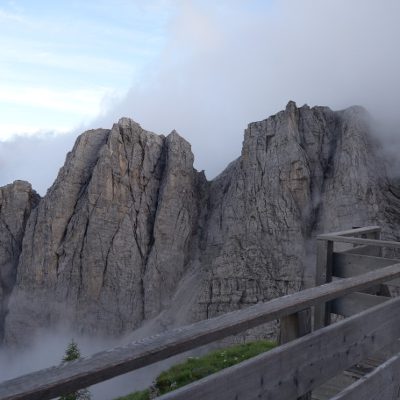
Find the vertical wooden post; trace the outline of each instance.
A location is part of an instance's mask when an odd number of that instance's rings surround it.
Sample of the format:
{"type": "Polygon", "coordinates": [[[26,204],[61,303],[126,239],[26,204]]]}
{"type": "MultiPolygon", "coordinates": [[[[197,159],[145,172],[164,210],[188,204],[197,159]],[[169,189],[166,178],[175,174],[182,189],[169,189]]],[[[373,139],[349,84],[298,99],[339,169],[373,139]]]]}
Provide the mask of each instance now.
{"type": "MultiPolygon", "coordinates": [[[[381,239],[381,229],[378,230],[373,232],[371,232],[366,235],[368,239],[369,238],[379,240],[381,239]]],[[[376,256],[381,257],[382,257],[382,247],[376,247],[376,256]]]]}
{"type": "MultiPolygon", "coordinates": [[[[388,297],[391,297],[391,292],[387,285],[383,283],[384,284],[381,284],[375,288],[369,288],[373,290],[376,289],[376,293],[375,294],[388,297]]],[[[381,229],[378,230],[367,234],[367,238],[369,238],[379,240],[381,239],[381,229]]],[[[383,248],[381,247],[376,247],[376,252],[375,256],[380,257],[384,256],[383,255],[383,248]]]]}
{"type": "MultiPolygon", "coordinates": [[[[280,319],[280,329],[279,344],[284,344],[289,342],[295,339],[303,336],[311,332],[311,309],[307,309],[297,313],[289,315],[280,319]]],[[[301,395],[297,400],[311,400],[311,392],[301,395]]]]}
{"type": "MultiPolygon", "coordinates": [[[[332,281],[332,266],[333,242],[328,240],[317,239],[317,255],[316,266],[315,285],[318,286],[332,281]]],[[[325,326],[330,324],[330,307],[329,302],[319,305],[314,307],[314,330],[319,329],[325,326]]]]}
{"type": "Polygon", "coordinates": [[[289,315],[280,319],[280,329],[279,344],[284,344],[303,336],[311,332],[311,313],[310,309],[306,309],[297,313],[289,315]]]}

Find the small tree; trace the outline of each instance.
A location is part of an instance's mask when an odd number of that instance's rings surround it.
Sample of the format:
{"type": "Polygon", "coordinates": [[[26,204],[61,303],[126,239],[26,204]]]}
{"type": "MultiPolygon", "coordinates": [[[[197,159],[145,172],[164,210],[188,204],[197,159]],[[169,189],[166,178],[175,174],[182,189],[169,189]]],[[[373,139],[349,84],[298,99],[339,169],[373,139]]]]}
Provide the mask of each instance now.
{"type": "Polygon", "coordinates": [[[81,358],[81,356],[80,351],[76,342],[72,339],[67,348],[65,352],[65,354],[62,360],[63,363],[70,361],[76,360],[80,358],[81,358]]]}
{"type": "MultiPolygon", "coordinates": [[[[73,339],[72,339],[67,348],[64,356],[62,360],[62,364],[82,358],[77,344],[73,339]]],[[[81,389],[79,391],[65,395],[61,396],[58,400],[90,400],[91,398],[90,392],[86,389],[81,389]]]]}

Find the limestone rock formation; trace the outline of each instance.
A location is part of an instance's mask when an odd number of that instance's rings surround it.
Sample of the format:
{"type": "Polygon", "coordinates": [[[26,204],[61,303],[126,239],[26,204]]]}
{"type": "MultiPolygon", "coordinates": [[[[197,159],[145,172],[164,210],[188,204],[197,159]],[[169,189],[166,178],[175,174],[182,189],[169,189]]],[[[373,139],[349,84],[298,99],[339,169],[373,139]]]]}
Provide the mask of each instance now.
{"type": "Polygon", "coordinates": [[[360,106],[335,112],[326,107],[298,107],[290,101],[285,110],[265,120],[249,124],[245,134],[241,156],[230,164],[225,171],[211,182],[193,168],[193,156],[189,144],[174,131],[166,137],[145,131],[132,120],[123,118],[109,130],[88,131],[79,137],[52,187],[32,212],[26,225],[15,286],[11,295],[5,329],[7,343],[20,343],[26,340],[25,333],[43,326],[53,326],[65,322],[81,332],[116,336],[135,330],[145,322],[155,330],[213,316],[298,290],[309,283],[312,273],[313,236],[318,232],[371,224],[383,225],[385,237],[397,239],[400,222],[399,186],[388,179],[378,144],[371,134],[368,114],[360,106]]]}
{"type": "Polygon", "coordinates": [[[18,270],[18,279],[9,305],[10,311],[7,321],[7,342],[20,341],[27,329],[39,326],[54,325],[68,321],[75,330],[114,335],[134,329],[145,319],[156,314],[166,305],[185,269],[193,231],[197,225],[197,188],[204,179],[193,168],[193,157],[189,144],[174,131],[166,138],[143,130],[139,125],[128,119],[122,119],[110,130],[98,130],[86,132],[80,137],[53,185],[33,213],[27,225],[18,270]]]}
{"type": "Polygon", "coordinates": [[[361,107],[353,107],[344,111],[334,112],[326,107],[298,107],[290,101],[285,110],[263,121],[251,123],[246,130],[241,157],[230,165],[224,172],[211,183],[210,196],[202,264],[206,273],[205,286],[200,299],[201,317],[207,317],[295,291],[310,283],[314,261],[313,238],[318,233],[374,224],[381,224],[387,237],[398,238],[400,201],[389,189],[390,183],[386,175],[384,161],[380,158],[379,145],[370,133],[369,115],[361,107]]]}
{"type": "Polygon", "coordinates": [[[8,307],[8,300],[15,283],[17,272],[17,267],[21,250],[22,242],[26,223],[33,208],[37,206],[40,198],[32,189],[29,183],[21,181],[16,181],[12,184],[0,188],[0,341],[2,340],[4,332],[4,321],[8,307]]]}

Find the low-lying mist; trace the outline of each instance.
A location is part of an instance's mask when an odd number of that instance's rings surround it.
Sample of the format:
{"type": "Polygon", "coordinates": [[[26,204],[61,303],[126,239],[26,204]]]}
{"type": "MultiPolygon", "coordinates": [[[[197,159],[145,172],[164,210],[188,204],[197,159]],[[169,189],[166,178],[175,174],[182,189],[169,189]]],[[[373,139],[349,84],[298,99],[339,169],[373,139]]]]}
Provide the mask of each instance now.
{"type": "MultiPolygon", "coordinates": [[[[77,343],[82,357],[86,357],[101,351],[106,350],[121,345],[129,343],[133,339],[129,338],[125,338],[117,340],[103,339],[77,335],[71,332],[56,330],[51,331],[50,330],[38,332],[29,348],[19,349],[9,349],[5,348],[0,351],[0,382],[6,380],[15,378],[28,373],[60,364],[68,345],[72,339],[77,343]]],[[[171,365],[188,356],[188,352],[141,369],[109,380],[90,387],[89,389],[93,400],[106,400],[113,399],[126,394],[149,387],[157,375],[171,365]]]]}

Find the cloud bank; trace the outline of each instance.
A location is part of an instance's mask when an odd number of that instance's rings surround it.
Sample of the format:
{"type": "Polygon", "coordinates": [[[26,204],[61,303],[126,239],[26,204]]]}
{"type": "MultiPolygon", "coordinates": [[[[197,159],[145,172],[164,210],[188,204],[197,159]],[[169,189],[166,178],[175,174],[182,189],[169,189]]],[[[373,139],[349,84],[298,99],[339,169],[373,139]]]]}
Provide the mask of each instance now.
{"type": "MultiPolygon", "coordinates": [[[[88,124],[88,128],[102,127],[108,128],[122,116],[131,117],[145,128],[160,134],[167,134],[174,128],[192,144],[196,168],[206,170],[207,177],[212,178],[240,154],[243,131],[249,122],[265,118],[283,108],[290,98],[299,104],[327,105],[336,110],[355,104],[363,105],[378,119],[395,119],[400,82],[397,75],[400,68],[400,54],[396,51],[400,28],[398,21],[400,3],[396,0],[379,1],[375,0],[341,0],[317,2],[311,0],[247,1],[236,0],[227,2],[193,1],[178,2],[168,22],[166,44],[157,61],[144,70],[123,99],[105,101],[106,110],[98,117],[88,124]]],[[[34,147],[29,155],[21,140],[6,144],[8,157],[2,152],[1,185],[15,178],[29,179],[42,193],[51,183],[57,168],[63,162],[67,148],[65,137],[34,147]],[[50,157],[48,168],[36,163],[39,151],[42,158],[50,157]]],[[[167,1],[158,6],[171,7],[171,3],[167,1]]]]}
{"type": "Polygon", "coordinates": [[[400,12],[400,3],[396,1],[336,1],[286,0],[272,2],[219,2],[217,6],[196,2],[185,2],[170,26],[170,39],[159,63],[159,69],[152,80],[146,81],[139,87],[132,87],[125,98],[110,109],[107,115],[97,121],[101,124],[107,124],[123,115],[131,116],[147,128],[163,133],[175,128],[192,143],[198,169],[206,169],[208,177],[212,177],[223,169],[227,163],[240,154],[243,131],[250,121],[263,119],[283,108],[290,98],[299,104],[324,105],[337,109],[360,103],[377,116],[392,116],[396,114],[400,81],[397,77],[400,64],[400,56],[395,50],[400,31],[397,17],[400,12]]]}

